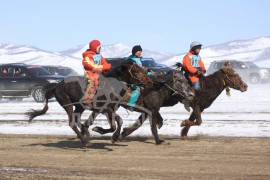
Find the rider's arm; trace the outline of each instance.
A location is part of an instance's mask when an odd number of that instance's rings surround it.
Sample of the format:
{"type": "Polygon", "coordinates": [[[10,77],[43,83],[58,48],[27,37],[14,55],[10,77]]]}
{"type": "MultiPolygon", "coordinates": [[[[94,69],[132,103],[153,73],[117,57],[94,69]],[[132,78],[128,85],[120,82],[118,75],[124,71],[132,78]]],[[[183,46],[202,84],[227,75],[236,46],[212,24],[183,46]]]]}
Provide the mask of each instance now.
{"type": "Polygon", "coordinates": [[[83,61],[83,65],[86,70],[91,70],[102,69],[103,67],[103,65],[99,65],[94,63],[93,57],[85,56],[87,57],[84,57],[83,61]]]}
{"type": "Polygon", "coordinates": [[[202,60],[200,56],[200,59],[199,64],[203,71],[203,74],[206,73],[206,69],[202,60]]]}
{"type": "Polygon", "coordinates": [[[111,66],[110,62],[109,64],[101,55],[101,63],[103,66],[102,70],[105,71],[110,70],[111,66]]]}

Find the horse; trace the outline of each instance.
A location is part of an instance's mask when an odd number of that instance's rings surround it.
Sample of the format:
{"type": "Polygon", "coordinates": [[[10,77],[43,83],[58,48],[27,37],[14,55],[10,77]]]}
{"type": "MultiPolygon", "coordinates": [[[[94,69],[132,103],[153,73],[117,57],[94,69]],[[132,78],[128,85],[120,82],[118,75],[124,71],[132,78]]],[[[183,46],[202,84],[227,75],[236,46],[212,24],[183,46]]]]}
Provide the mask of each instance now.
{"type": "MultiPolygon", "coordinates": [[[[152,86],[153,82],[146,74],[146,71],[140,67],[132,61],[125,61],[120,65],[108,72],[104,73],[104,78],[101,74],[98,90],[91,103],[90,110],[101,113],[107,115],[107,118],[112,119],[114,116],[115,111],[113,107],[121,102],[121,98],[124,94],[128,84],[136,84],[146,86],[144,87],[152,86]]],[[[69,77],[65,79],[59,83],[55,85],[49,85],[45,87],[46,91],[45,96],[45,107],[41,110],[31,110],[25,113],[28,117],[30,123],[36,116],[42,115],[46,113],[48,109],[48,100],[55,97],[59,104],[63,107],[67,114],[69,120],[69,124],[77,136],[86,147],[90,147],[92,145],[89,141],[89,135],[86,137],[80,132],[76,125],[82,126],[80,119],[85,107],[82,102],[82,99],[86,85],[86,78],[76,76],[78,77],[69,77]],[[73,112],[73,106],[75,106],[75,110],[73,112]]],[[[121,118],[116,114],[117,123],[121,123],[121,118]]]]}
{"type": "Polygon", "coordinates": [[[224,66],[224,67],[210,75],[206,76],[201,76],[200,78],[201,90],[195,93],[195,96],[193,100],[190,105],[191,106],[193,110],[189,118],[181,122],[181,127],[183,127],[181,134],[182,139],[187,139],[187,135],[189,130],[191,126],[197,125],[201,125],[202,121],[201,113],[207,108],[211,106],[211,105],[225,88],[228,96],[230,92],[229,88],[232,88],[239,91],[243,92],[247,91],[248,86],[247,85],[235,71],[231,68],[229,63],[225,61],[224,66]]]}
{"type": "MultiPolygon", "coordinates": [[[[154,86],[144,90],[133,111],[141,112],[142,113],[136,122],[131,126],[133,127],[124,128],[120,137],[120,128],[113,134],[112,138],[113,142],[117,141],[119,137],[123,138],[130,134],[134,131],[140,127],[140,126],[148,117],[150,121],[151,129],[153,135],[155,139],[155,143],[158,145],[166,141],[160,139],[158,134],[157,127],[161,128],[163,123],[163,119],[159,112],[161,106],[162,107],[172,106],[180,102],[184,101],[182,100],[192,101],[194,94],[191,87],[182,72],[177,71],[173,71],[162,78],[153,78],[154,82],[154,86]]],[[[112,131],[109,129],[104,129],[101,127],[94,127],[93,130],[101,134],[105,134],[112,131]]],[[[93,112],[91,116],[93,121],[98,114],[97,112],[93,112]]],[[[127,108],[127,105],[121,104],[122,107],[127,108]]],[[[83,131],[89,131],[86,127],[83,131]]]]}

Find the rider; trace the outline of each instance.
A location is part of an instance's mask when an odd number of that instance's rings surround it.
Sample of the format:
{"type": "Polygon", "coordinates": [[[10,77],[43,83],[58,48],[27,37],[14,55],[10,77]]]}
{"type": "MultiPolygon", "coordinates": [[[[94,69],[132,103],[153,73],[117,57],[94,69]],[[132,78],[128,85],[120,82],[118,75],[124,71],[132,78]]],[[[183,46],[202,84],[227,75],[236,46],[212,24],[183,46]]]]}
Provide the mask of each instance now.
{"type": "Polygon", "coordinates": [[[190,51],[184,56],[183,61],[184,68],[187,74],[186,74],[191,82],[194,90],[198,92],[200,90],[200,86],[199,77],[206,72],[204,64],[199,55],[202,45],[200,42],[195,41],[190,44],[190,51]]]}
{"type": "Polygon", "coordinates": [[[100,74],[104,71],[110,70],[111,66],[111,64],[107,63],[107,62],[100,53],[101,48],[101,44],[100,41],[96,40],[92,40],[89,44],[89,49],[88,49],[82,54],[83,58],[82,64],[83,64],[85,71],[85,75],[87,79],[87,87],[84,95],[82,99],[83,104],[88,108],[92,108],[91,107],[90,103],[94,96],[98,87],[99,83],[99,78],[100,74]]]}
{"type": "MultiPolygon", "coordinates": [[[[131,88],[132,92],[130,96],[130,98],[127,104],[129,106],[129,110],[133,111],[133,107],[137,106],[136,105],[136,103],[140,95],[142,87],[135,85],[131,85],[131,88]]],[[[132,55],[129,55],[131,56],[125,58],[125,60],[131,60],[135,62],[138,66],[142,67],[141,57],[142,49],[140,45],[135,45],[132,49],[132,55]]],[[[153,72],[149,71],[147,73],[148,76],[153,75],[154,75],[153,72]]]]}

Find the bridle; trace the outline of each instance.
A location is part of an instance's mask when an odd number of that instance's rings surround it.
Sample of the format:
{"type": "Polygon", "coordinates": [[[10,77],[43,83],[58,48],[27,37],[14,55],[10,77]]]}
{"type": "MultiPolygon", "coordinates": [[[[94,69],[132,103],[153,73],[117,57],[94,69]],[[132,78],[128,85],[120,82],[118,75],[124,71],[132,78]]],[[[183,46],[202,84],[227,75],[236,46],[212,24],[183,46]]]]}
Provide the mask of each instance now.
{"type": "MultiPolygon", "coordinates": [[[[225,81],[223,78],[223,83],[226,89],[226,95],[228,96],[232,96],[230,94],[230,90],[228,86],[229,85],[226,85],[225,81]]],[[[231,82],[232,82],[234,87],[237,87],[235,82],[231,79],[230,79],[226,73],[225,72],[225,77],[231,82]]]]}
{"type": "Polygon", "coordinates": [[[169,84],[164,83],[166,87],[173,91],[174,92],[172,96],[174,96],[176,94],[182,95],[180,93],[168,85],[169,84]]]}

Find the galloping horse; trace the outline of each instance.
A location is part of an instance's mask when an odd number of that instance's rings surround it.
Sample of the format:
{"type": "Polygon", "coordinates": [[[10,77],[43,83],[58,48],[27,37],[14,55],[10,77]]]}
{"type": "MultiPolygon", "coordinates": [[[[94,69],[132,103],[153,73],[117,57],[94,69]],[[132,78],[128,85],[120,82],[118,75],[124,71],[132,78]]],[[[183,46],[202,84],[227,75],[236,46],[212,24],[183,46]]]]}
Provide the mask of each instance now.
{"type": "MultiPolygon", "coordinates": [[[[200,125],[202,122],[201,113],[204,109],[209,107],[213,102],[221,93],[225,88],[228,93],[230,88],[231,88],[245,92],[247,89],[247,85],[235,71],[230,67],[228,62],[226,62],[223,68],[213,74],[206,77],[202,76],[200,80],[201,82],[201,89],[195,96],[191,102],[191,106],[194,110],[188,120],[186,120],[181,123],[181,127],[186,126],[182,130],[181,135],[184,140],[187,136],[188,131],[190,128],[190,126],[196,125],[200,125]]],[[[140,124],[136,123],[124,129],[122,133],[123,136],[127,136],[137,129],[142,125],[143,121],[140,121],[140,124]]],[[[167,106],[172,106],[176,104],[171,98],[166,101],[167,106]]],[[[176,66],[180,69],[182,69],[182,64],[177,62],[176,66]]],[[[165,106],[164,103],[161,107],[165,106]]]]}
{"type": "Polygon", "coordinates": [[[247,91],[247,85],[235,71],[230,67],[228,62],[224,62],[224,67],[214,73],[210,75],[205,77],[203,75],[200,79],[201,85],[201,89],[200,91],[195,93],[195,96],[191,104],[193,111],[190,116],[188,120],[184,120],[181,124],[181,127],[184,127],[181,132],[181,135],[183,139],[187,139],[187,134],[191,126],[198,125],[202,124],[202,119],[201,114],[203,110],[211,106],[211,105],[214,101],[221,93],[225,88],[228,94],[229,92],[229,88],[232,88],[239,91],[243,92],[247,91]]]}
{"type": "MultiPolygon", "coordinates": [[[[140,67],[136,64],[131,61],[124,61],[121,65],[104,74],[108,78],[104,78],[100,75],[100,80],[99,87],[95,96],[91,104],[91,110],[107,115],[107,117],[112,123],[112,118],[116,116],[117,123],[121,123],[121,118],[115,113],[114,106],[118,104],[125,93],[127,88],[127,84],[140,84],[146,87],[153,84],[152,80],[147,76],[145,70],[140,67]],[[106,105],[107,107],[103,106],[106,105]]],[[[81,101],[84,94],[84,90],[86,85],[86,79],[83,77],[70,77],[57,84],[53,87],[47,87],[45,96],[46,100],[46,103],[43,109],[39,111],[33,110],[26,113],[29,118],[29,123],[37,116],[42,115],[46,113],[48,109],[48,100],[54,96],[58,102],[65,110],[68,115],[69,120],[69,124],[83,144],[88,147],[91,146],[89,140],[89,136],[86,137],[78,130],[76,122],[81,126],[80,121],[81,115],[85,109],[81,101]],[[75,110],[73,112],[73,106],[75,106],[75,110]]]]}
{"type": "MultiPolygon", "coordinates": [[[[159,113],[160,107],[172,106],[178,103],[183,101],[183,99],[190,101],[193,99],[194,94],[188,82],[182,73],[178,71],[174,71],[165,76],[165,80],[154,81],[154,87],[150,87],[147,89],[143,90],[141,97],[138,101],[136,107],[134,110],[142,113],[136,122],[133,126],[128,128],[124,128],[124,130],[121,134],[122,138],[130,134],[134,131],[139,128],[142,123],[149,117],[151,128],[152,133],[155,139],[155,143],[159,144],[165,141],[160,139],[158,134],[157,127],[161,128],[163,121],[163,119],[159,113]]],[[[94,127],[93,130],[101,134],[106,134],[104,133],[113,132],[109,129],[104,129],[101,127],[94,127]]],[[[121,127],[113,134],[112,139],[113,142],[117,141],[120,135],[120,131],[121,127]]],[[[89,134],[87,125],[82,130],[82,132],[89,134]]],[[[92,112],[92,119],[94,120],[98,113],[99,112],[92,112]]],[[[125,109],[128,106],[121,104],[125,109]]]]}

